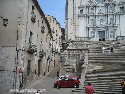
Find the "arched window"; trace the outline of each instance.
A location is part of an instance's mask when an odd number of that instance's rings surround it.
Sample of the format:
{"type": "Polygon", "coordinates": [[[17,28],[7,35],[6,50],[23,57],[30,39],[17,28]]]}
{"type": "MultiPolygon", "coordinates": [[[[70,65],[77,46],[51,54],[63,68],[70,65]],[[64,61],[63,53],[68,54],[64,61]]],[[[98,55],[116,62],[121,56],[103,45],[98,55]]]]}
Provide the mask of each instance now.
{"type": "Polygon", "coordinates": [[[90,13],[93,14],[94,14],[94,7],[91,7],[90,9],[90,13]]]}
{"type": "Polygon", "coordinates": [[[102,19],[100,19],[100,25],[103,25],[104,24],[104,20],[102,19]]]}

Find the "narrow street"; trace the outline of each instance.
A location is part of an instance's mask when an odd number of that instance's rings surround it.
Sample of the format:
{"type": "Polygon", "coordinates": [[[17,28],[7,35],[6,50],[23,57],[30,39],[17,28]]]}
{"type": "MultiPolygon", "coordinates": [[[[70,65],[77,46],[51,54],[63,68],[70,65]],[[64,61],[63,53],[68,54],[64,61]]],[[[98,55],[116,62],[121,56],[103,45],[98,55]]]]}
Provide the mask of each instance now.
{"type": "MultiPolygon", "coordinates": [[[[54,82],[55,78],[49,77],[48,77],[42,80],[40,80],[36,82],[35,83],[32,88],[35,89],[39,90],[38,89],[42,90],[45,89],[45,91],[42,91],[44,92],[40,94],[72,94],[72,89],[74,88],[62,88],[58,89],[53,87],[54,82]]],[[[29,94],[31,94],[30,92],[29,94]]]]}
{"type": "MultiPolygon", "coordinates": [[[[78,88],[54,88],[54,83],[56,79],[57,79],[56,74],[57,69],[56,69],[53,71],[48,75],[42,79],[36,81],[30,85],[31,86],[26,88],[26,89],[31,90],[32,89],[36,91],[36,90],[40,90],[40,94],[83,94],[83,91],[82,93],[78,92],[72,92],[72,90],[76,90],[78,88]]],[[[59,75],[63,74],[64,69],[62,67],[61,72],[63,72],[59,75]]],[[[31,92],[29,93],[23,93],[26,94],[35,94],[31,92]]],[[[83,87],[81,86],[81,84],[79,88],[83,87]]]]}
{"type": "Polygon", "coordinates": [[[53,86],[55,78],[49,77],[44,78],[46,79],[43,79],[39,80],[34,82],[36,83],[32,83],[34,84],[29,88],[27,88],[20,90],[20,91],[15,93],[13,92],[9,93],[12,94],[35,94],[37,90],[41,90],[39,92],[39,94],[82,94],[80,93],[76,93],[71,91],[76,89],[74,88],[54,88],[53,86]]]}

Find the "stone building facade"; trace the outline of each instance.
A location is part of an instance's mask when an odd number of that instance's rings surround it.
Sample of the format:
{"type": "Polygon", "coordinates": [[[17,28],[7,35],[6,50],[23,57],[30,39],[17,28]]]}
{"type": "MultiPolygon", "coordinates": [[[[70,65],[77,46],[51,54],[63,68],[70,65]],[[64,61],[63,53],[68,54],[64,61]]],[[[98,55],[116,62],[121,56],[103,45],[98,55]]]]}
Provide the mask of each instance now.
{"type": "Polygon", "coordinates": [[[50,25],[52,35],[53,39],[52,46],[52,51],[53,57],[54,67],[57,67],[55,66],[59,67],[58,64],[59,66],[60,58],[60,54],[62,39],[62,32],[61,27],[59,23],[56,18],[52,17],[54,16],[47,15],[46,17],[50,25]]]}
{"type": "Polygon", "coordinates": [[[29,83],[34,80],[44,76],[51,71],[54,65],[53,62],[52,45],[53,37],[51,31],[50,26],[42,10],[39,5],[37,0],[1,0],[0,3],[0,92],[3,94],[8,94],[9,90],[9,89],[18,88],[29,84],[26,83],[29,83]]]}
{"type": "Polygon", "coordinates": [[[66,0],[65,13],[65,27],[66,39],[69,40],[75,40],[76,38],[77,31],[78,27],[78,16],[77,18],[78,12],[78,7],[80,4],[81,3],[80,0],[66,0]]]}
{"type": "MultiPolygon", "coordinates": [[[[67,15],[66,19],[68,19],[67,23],[66,28],[72,28],[73,30],[66,29],[68,33],[73,33],[73,36],[76,38],[74,39],[90,40],[98,41],[122,39],[125,37],[124,27],[125,28],[123,25],[125,18],[125,4],[124,0],[81,0],[77,1],[71,0],[67,0],[67,15]],[[70,8],[70,7],[74,9],[72,11],[70,8]],[[74,24],[73,26],[71,22],[75,23],[74,24]],[[70,22],[68,21],[72,19],[72,21],[70,22]]],[[[73,39],[70,35],[69,34],[69,38],[73,39]]]]}

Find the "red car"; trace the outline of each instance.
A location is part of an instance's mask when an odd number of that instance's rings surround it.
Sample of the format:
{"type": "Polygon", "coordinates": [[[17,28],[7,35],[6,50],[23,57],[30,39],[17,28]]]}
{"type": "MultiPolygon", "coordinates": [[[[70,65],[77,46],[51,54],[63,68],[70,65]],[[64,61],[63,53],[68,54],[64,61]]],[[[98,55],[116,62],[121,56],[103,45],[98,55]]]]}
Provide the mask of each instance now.
{"type": "Polygon", "coordinates": [[[71,76],[67,77],[63,76],[64,77],[59,77],[54,83],[54,88],[58,88],[65,87],[65,88],[72,87],[79,88],[79,84],[80,84],[79,78],[75,76],[71,76]]]}

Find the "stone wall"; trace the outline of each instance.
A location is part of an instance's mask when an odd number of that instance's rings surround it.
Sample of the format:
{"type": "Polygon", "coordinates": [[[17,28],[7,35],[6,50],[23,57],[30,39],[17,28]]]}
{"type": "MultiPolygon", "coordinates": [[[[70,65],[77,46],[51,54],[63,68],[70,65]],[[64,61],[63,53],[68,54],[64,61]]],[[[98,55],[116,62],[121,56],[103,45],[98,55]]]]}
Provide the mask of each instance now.
{"type": "Polygon", "coordinates": [[[52,53],[52,42],[52,36],[48,22],[46,19],[44,14],[37,1],[38,0],[2,0],[0,4],[0,91],[4,90],[2,94],[8,94],[8,90],[14,88],[19,88],[19,87],[22,83],[24,87],[27,83],[31,83],[31,82],[44,76],[50,72],[54,67],[54,65],[52,53]],[[7,21],[5,25],[3,23],[4,20],[7,21]]]}

